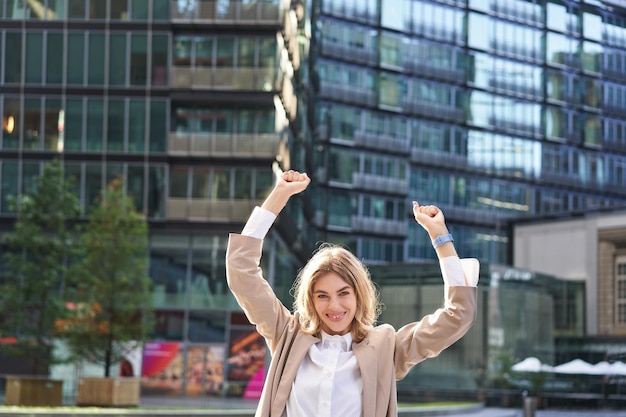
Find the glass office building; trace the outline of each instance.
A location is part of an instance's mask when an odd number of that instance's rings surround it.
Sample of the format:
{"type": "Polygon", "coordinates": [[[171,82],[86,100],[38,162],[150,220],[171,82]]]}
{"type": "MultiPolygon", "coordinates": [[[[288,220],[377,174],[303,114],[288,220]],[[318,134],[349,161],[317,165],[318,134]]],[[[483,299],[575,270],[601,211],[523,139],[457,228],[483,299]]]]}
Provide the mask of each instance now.
{"type": "MultiPolygon", "coordinates": [[[[230,295],[225,282],[224,259],[228,232],[238,232],[254,206],[264,199],[273,184],[273,164],[289,165],[288,145],[293,134],[290,126],[297,115],[294,87],[299,68],[298,19],[288,1],[191,0],[1,0],[0,5],[0,112],[3,126],[0,135],[0,213],[4,232],[11,229],[15,216],[8,204],[9,197],[30,190],[45,161],[62,159],[67,177],[73,177],[84,213],[109,180],[121,174],[125,179],[125,189],[150,222],[150,274],[154,281],[155,343],[147,346],[143,356],[172,354],[170,367],[145,371],[151,360],[144,361],[144,372],[153,372],[146,388],[155,392],[192,395],[203,392],[239,394],[265,358],[250,335],[253,330],[230,295]],[[238,363],[238,357],[256,347],[251,363],[238,363]],[[197,379],[184,379],[200,366],[206,369],[197,379]]],[[[284,233],[284,238],[268,239],[266,265],[281,296],[286,294],[298,264],[290,243],[294,233],[284,233]]],[[[284,216],[277,229],[294,232],[298,216],[284,216]]]]}
{"type": "Polygon", "coordinates": [[[317,224],[329,240],[345,242],[369,263],[407,262],[435,257],[427,236],[410,218],[410,200],[442,206],[460,254],[498,263],[510,263],[508,221],[517,218],[548,216],[625,206],[626,200],[626,89],[626,20],[624,10],[608,1],[538,0],[319,0],[312,9],[312,50],[317,55],[311,76],[315,88],[314,125],[316,184],[328,198],[317,201],[317,224]]]}

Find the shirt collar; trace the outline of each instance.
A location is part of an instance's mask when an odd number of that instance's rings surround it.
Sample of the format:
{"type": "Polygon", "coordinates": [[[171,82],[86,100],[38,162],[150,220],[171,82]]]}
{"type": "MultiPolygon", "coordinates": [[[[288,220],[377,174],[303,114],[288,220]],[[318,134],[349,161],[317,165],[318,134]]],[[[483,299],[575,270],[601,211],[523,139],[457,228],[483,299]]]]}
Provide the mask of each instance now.
{"type": "Polygon", "coordinates": [[[322,340],[321,343],[324,348],[332,349],[336,349],[341,351],[346,352],[351,350],[352,341],[352,337],[350,331],[344,335],[330,335],[323,331],[321,331],[322,340]]]}

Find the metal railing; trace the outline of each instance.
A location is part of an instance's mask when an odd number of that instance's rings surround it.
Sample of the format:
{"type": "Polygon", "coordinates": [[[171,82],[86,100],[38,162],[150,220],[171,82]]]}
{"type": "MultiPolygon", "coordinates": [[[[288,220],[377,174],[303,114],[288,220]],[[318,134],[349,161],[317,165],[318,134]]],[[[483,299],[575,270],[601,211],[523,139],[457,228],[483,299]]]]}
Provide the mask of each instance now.
{"type": "Polygon", "coordinates": [[[263,2],[255,2],[251,3],[247,2],[232,0],[228,1],[208,0],[171,0],[171,18],[173,22],[187,23],[191,23],[199,21],[205,23],[220,23],[227,24],[231,23],[242,24],[250,23],[257,24],[261,23],[268,24],[282,24],[283,20],[284,10],[278,0],[273,3],[263,2]]]}

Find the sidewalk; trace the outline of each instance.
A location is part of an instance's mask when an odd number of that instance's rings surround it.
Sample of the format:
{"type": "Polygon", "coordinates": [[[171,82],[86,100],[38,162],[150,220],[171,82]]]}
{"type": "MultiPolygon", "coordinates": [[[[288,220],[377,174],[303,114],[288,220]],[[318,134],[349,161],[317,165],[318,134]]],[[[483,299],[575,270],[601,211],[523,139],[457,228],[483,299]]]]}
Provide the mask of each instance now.
{"type": "MultiPolygon", "coordinates": [[[[194,417],[213,417],[217,416],[232,417],[253,417],[259,401],[236,398],[206,397],[199,398],[179,397],[152,397],[142,397],[138,408],[77,407],[73,406],[54,408],[22,407],[0,406],[0,417],[57,417],[73,415],[84,417],[136,417],[140,416],[173,417],[187,416],[194,417]]],[[[481,414],[475,414],[486,410],[482,404],[462,404],[464,405],[407,407],[400,405],[399,417],[454,416],[458,415],[477,416],[481,414]]],[[[492,410],[483,417],[517,417],[514,411],[503,409],[499,411],[492,410]]]]}

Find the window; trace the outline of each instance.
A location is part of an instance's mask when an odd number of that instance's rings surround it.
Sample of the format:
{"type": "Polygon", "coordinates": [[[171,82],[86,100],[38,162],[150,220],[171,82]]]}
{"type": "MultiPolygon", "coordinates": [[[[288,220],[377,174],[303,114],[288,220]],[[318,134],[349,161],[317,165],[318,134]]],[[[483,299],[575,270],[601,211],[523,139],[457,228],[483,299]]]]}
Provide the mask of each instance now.
{"type": "Polygon", "coordinates": [[[188,167],[171,166],[170,171],[170,197],[175,198],[186,198],[187,196],[188,184],[188,167]]]}
{"type": "Polygon", "coordinates": [[[77,98],[66,98],[66,106],[64,120],[64,141],[63,146],[65,150],[82,150],[83,148],[82,142],[83,138],[83,99],[77,98]]]}
{"type": "Polygon", "coordinates": [[[22,120],[22,110],[20,104],[20,99],[17,97],[8,97],[4,96],[4,105],[2,108],[2,149],[18,149],[20,144],[20,136],[22,120]]]}
{"type": "Polygon", "coordinates": [[[153,34],[152,37],[152,62],[151,71],[152,69],[151,77],[153,86],[168,86],[168,71],[169,39],[168,35],[153,34]]]}
{"type": "Polygon", "coordinates": [[[101,98],[89,98],[87,103],[86,132],[86,151],[99,151],[103,149],[103,130],[104,110],[104,106],[101,98]]]}
{"type": "Polygon", "coordinates": [[[99,86],[104,84],[105,56],[105,39],[104,34],[98,33],[89,33],[88,58],[88,84],[92,86],[99,86]]]}
{"type": "MultiPolygon", "coordinates": [[[[26,37],[26,48],[25,71],[25,83],[41,84],[42,80],[43,54],[43,33],[27,32],[26,37]]],[[[20,54],[10,58],[13,59],[22,55],[20,54]]]]}
{"type": "Polygon", "coordinates": [[[130,99],[129,103],[128,128],[128,150],[131,152],[142,152],[145,150],[146,128],[145,124],[146,118],[146,101],[143,99],[130,99]]]}
{"type": "Polygon", "coordinates": [[[193,167],[192,186],[192,198],[207,199],[209,198],[210,173],[210,169],[206,167],[193,167]]]}
{"type": "Polygon", "coordinates": [[[129,0],[110,0],[110,16],[111,20],[128,20],[128,4],[129,0]]]}
{"type": "MultiPolygon", "coordinates": [[[[47,37],[46,60],[46,75],[45,82],[48,84],[62,84],[63,68],[63,35],[60,33],[48,33],[47,37]]],[[[73,55],[74,51],[72,51],[72,63],[77,57],[73,55]]],[[[79,60],[82,55],[82,53],[77,56],[79,60]]]]}
{"type": "Polygon", "coordinates": [[[125,117],[126,111],[125,104],[125,100],[121,99],[109,99],[108,103],[107,120],[107,152],[121,152],[125,150],[125,117]]]}
{"type": "Polygon", "coordinates": [[[109,85],[118,86],[126,85],[126,52],[127,48],[126,33],[115,33],[110,35],[109,46],[110,50],[109,57],[109,85]]]}
{"type": "Polygon", "coordinates": [[[99,197],[103,187],[102,176],[102,165],[98,163],[87,163],[85,173],[85,204],[88,211],[95,203],[97,198],[99,197]]]}
{"type": "Polygon", "coordinates": [[[147,36],[142,34],[132,34],[131,41],[130,72],[130,85],[146,85],[147,81],[147,72],[148,68],[147,53],[147,36]]]}
{"type": "Polygon", "coordinates": [[[620,256],[616,258],[615,271],[616,271],[615,278],[615,291],[616,315],[615,319],[617,325],[626,325],[626,256],[620,256]]]}
{"type": "Polygon", "coordinates": [[[41,98],[26,98],[24,101],[24,123],[23,148],[37,150],[41,149],[41,140],[42,132],[41,125],[42,121],[41,106],[41,98]]]}
{"type": "Polygon", "coordinates": [[[68,50],[73,52],[71,54],[67,53],[67,83],[71,85],[84,85],[84,66],[85,50],[84,33],[78,33],[70,32],[68,35],[68,50]]]}
{"type": "Polygon", "coordinates": [[[167,123],[168,117],[167,112],[168,102],[165,100],[151,99],[150,104],[150,129],[149,133],[150,141],[150,152],[165,152],[167,144],[167,123]]]}
{"type": "Polygon", "coordinates": [[[60,134],[59,126],[60,122],[64,123],[65,114],[62,110],[61,105],[61,100],[56,98],[46,98],[45,102],[44,125],[44,149],[47,150],[58,151],[63,150],[63,143],[59,143],[59,132],[60,134]]]}

